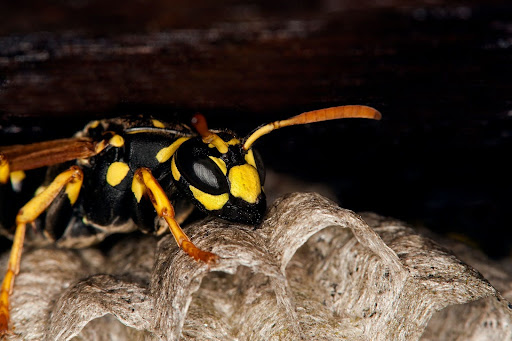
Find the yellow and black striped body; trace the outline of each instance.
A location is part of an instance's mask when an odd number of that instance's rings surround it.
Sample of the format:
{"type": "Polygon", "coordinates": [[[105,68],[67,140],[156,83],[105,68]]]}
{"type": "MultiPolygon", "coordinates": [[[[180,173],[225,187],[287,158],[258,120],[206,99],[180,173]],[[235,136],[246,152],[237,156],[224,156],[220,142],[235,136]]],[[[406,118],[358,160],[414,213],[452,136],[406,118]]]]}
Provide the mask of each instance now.
{"type": "Polygon", "coordinates": [[[262,185],[264,173],[263,167],[258,157],[254,157],[253,151],[244,151],[238,138],[232,132],[217,132],[229,147],[227,152],[221,153],[215,147],[204,142],[197,133],[184,124],[169,124],[149,118],[119,118],[90,122],[78,136],[91,138],[96,141],[102,141],[108,135],[110,143],[96,156],[50,167],[47,178],[51,180],[57,173],[74,163],[82,169],[84,174],[83,184],[77,202],[71,207],[66,192],[61,193],[35,224],[46,238],[66,246],[85,246],[103,239],[106,235],[117,232],[126,232],[138,229],[148,233],[158,233],[169,229],[161,224],[148,195],[133,182],[134,173],[142,167],[149,169],[178,211],[191,203],[204,212],[227,220],[257,225],[262,219],[266,206],[262,185]]]}

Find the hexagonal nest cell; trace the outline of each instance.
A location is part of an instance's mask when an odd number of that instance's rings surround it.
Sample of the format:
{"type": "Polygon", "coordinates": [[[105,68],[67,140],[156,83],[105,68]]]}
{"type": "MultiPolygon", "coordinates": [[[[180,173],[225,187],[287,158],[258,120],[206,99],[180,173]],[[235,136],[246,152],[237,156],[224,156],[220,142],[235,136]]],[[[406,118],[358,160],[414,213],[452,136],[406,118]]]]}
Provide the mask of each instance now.
{"type": "Polygon", "coordinates": [[[195,223],[186,229],[198,246],[220,256],[218,263],[211,267],[195,262],[178,248],[170,234],[159,240],[152,237],[135,238],[127,235],[105,254],[96,249],[69,250],[52,247],[27,250],[12,298],[13,340],[264,340],[349,340],[480,339],[506,340],[512,338],[512,305],[503,297],[512,296],[511,275],[461,244],[451,245],[465,261],[478,263],[480,269],[499,289],[501,293],[478,272],[445,248],[400,222],[373,214],[358,215],[317,194],[296,192],[280,198],[273,204],[259,229],[209,218],[195,223]]]}

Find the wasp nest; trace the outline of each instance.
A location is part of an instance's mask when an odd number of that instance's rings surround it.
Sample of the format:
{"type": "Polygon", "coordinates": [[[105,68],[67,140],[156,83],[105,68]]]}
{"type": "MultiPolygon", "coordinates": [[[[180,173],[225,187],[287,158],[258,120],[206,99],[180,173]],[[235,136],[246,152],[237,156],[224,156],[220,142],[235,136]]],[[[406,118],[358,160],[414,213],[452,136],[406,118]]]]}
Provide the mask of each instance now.
{"type": "Polygon", "coordinates": [[[362,218],[317,194],[296,193],[281,198],[274,203],[261,227],[257,229],[213,219],[199,222],[188,228],[189,234],[199,247],[216,252],[222,259],[212,268],[195,262],[177,248],[171,235],[161,239],[128,237],[119,242],[105,255],[96,249],[70,250],[51,248],[28,250],[24,256],[12,299],[13,340],[196,340],[331,340],[348,339],[353,340],[476,339],[503,340],[512,338],[512,306],[504,297],[512,297],[512,278],[498,267],[460,246],[458,252],[469,262],[473,261],[503,294],[499,293],[481,274],[438,244],[396,221],[369,214],[362,218]]]}

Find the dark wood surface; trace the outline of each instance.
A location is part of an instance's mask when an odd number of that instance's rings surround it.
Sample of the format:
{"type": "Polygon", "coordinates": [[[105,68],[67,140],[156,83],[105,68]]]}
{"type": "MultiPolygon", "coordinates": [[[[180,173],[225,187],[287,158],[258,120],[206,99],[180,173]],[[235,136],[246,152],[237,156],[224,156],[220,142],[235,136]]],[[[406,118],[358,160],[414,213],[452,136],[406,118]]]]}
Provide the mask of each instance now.
{"type": "Polygon", "coordinates": [[[305,111],[333,105],[364,104],[378,108],[383,114],[382,122],[347,121],[290,128],[272,134],[257,142],[267,166],[278,171],[331,185],[343,207],[358,210],[369,210],[419,223],[443,233],[453,232],[469,236],[493,256],[500,257],[510,253],[512,237],[508,216],[511,188],[509,159],[512,135],[512,5],[507,1],[383,1],[378,4],[371,1],[223,1],[195,1],[193,5],[184,1],[79,1],[42,2],[28,1],[0,3],[0,145],[70,136],[90,119],[129,113],[152,113],[160,116],[187,115],[199,110],[207,116],[211,127],[229,127],[244,135],[258,125],[305,111]]]}

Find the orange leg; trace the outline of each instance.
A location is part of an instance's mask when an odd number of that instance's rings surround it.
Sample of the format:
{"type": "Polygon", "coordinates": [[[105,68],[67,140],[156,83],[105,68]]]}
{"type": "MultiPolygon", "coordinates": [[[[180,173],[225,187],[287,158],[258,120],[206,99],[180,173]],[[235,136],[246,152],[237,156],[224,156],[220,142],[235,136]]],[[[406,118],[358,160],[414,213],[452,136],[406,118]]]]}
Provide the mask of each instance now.
{"type": "Polygon", "coordinates": [[[174,209],[165,193],[158,182],[153,176],[151,172],[148,168],[140,168],[135,173],[132,186],[133,193],[139,193],[141,197],[143,191],[147,193],[158,215],[166,220],[173,235],[179,247],[185,251],[189,255],[196,260],[202,261],[208,264],[214,264],[218,258],[218,256],[212,253],[200,249],[194,245],[183,231],[175,219],[174,209]]]}
{"type": "Polygon", "coordinates": [[[24,239],[25,235],[26,225],[33,222],[51,203],[64,188],[71,204],[74,204],[77,199],[83,180],[83,174],[80,168],[76,166],[72,166],[71,168],[59,174],[47,188],[32,199],[24,206],[20,210],[16,218],[16,229],[9,259],[8,266],[0,291],[0,338],[9,332],[9,299],[13,289],[15,277],[19,272],[24,239]]]}

